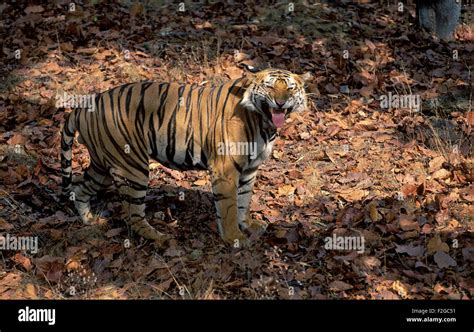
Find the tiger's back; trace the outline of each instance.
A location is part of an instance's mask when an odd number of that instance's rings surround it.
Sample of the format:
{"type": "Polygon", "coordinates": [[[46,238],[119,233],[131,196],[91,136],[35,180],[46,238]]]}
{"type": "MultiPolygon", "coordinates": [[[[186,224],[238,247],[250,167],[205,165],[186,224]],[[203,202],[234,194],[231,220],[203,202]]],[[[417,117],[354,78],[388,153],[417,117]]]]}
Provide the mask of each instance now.
{"type": "Polygon", "coordinates": [[[79,108],[76,121],[79,125],[77,129],[90,152],[100,149],[100,155],[91,157],[103,166],[114,165],[118,154],[127,162],[124,166],[132,166],[138,160],[146,164],[148,156],[168,167],[181,170],[208,169],[208,158],[215,158],[216,144],[234,138],[238,140],[254,141],[258,138],[250,136],[257,134],[262,135],[257,127],[260,121],[255,114],[249,114],[238,104],[242,98],[245,81],[239,79],[220,86],[207,87],[187,84],[169,83],[153,83],[149,82],[128,84],[117,87],[101,94],[96,99],[97,104],[94,111],[79,108]],[[238,126],[228,121],[234,116],[245,122],[252,129],[242,137],[238,126]]]}

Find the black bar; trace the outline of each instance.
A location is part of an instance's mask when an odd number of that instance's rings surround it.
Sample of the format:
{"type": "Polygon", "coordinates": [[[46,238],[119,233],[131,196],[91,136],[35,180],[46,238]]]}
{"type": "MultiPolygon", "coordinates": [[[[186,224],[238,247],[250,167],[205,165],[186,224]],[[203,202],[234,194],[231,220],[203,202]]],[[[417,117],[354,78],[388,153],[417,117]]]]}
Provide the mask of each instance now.
{"type": "Polygon", "coordinates": [[[5,332],[22,330],[63,331],[76,330],[95,331],[102,327],[106,331],[112,331],[116,328],[121,331],[129,327],[133,332],[143,329],[159,331],[172,328],[181,331],[206,331],[210,329],[243,329],[267,331],[287,329],[291,331],[340,331],[344,329],[370,331],[473,331],[474,322],[472,318],[474,306],[472,301],[321,301],[316,300],[300,301],[272,301],[268,300],[254,301],[200,301],[180,300],[176,301],[162,300],[83,300],[47,301],[5,300],[0,302],[0,331],[5,332]],[[48,322],[19,322],[19,311],[26,308],[33,309],[55,309],[55,325],[48,325],[48,322]],[[407,322],[407,318],[424,318],[428,317],[455,318],[457,322],[407,322]]]}

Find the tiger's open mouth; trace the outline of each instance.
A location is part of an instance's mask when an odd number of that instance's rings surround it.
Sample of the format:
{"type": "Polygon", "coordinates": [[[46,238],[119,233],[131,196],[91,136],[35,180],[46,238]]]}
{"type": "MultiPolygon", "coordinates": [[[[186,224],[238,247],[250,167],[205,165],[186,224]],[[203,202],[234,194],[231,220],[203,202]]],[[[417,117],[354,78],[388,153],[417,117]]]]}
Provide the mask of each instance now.
{"type": "Polygon", "coordinates": [[[286,114],[290,112],[292,110],[289,108],[285,109],[279,108],[271,108],[267,102],[262,102],[262,110],[272,121],[275,126],[275,127],[279,128],[283,126],[285,122],[285,120],[286,114]]]}

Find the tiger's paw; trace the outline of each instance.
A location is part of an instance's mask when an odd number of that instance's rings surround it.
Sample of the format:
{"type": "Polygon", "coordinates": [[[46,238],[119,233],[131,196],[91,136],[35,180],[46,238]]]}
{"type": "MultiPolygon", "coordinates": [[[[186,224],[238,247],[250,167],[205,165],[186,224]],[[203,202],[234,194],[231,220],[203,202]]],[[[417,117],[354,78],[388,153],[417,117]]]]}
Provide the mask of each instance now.
{"type": "Polygon", "coordinates": [[[264,234],[269,224],[262,220],[257,220],[250,218],[249,217],[246,221],[246,230],[250,233],[252,238],[257,237],[259,237],[264,234]]]}
{"type": "Polygon", "coordinates": [[[224,236],[224,241],[229,244],[232,248],[239,249],[246,248],[250,246],[250,240],[240,231],[236,232],[234,232],[228,235],[229,236],[224,236]]]}
{"type": "Polygon", "coordinates": [[[74,205],[78,213],[83,224],[87,225],[91,225],[94,221],[94,216],[90,210],[90,206],[88,202],[86,203],[75,201],[74,205]]]}
{"type": "Polygon", "coordinates": [[[160,247],[165,245],[170,239],[167,235],[160,232],[152,226],[147,222],[147,221],[144,220],[137,222],[131,226],[132,231],[141,236],[144,238],[154,241],[155,244],[160,247]]]}

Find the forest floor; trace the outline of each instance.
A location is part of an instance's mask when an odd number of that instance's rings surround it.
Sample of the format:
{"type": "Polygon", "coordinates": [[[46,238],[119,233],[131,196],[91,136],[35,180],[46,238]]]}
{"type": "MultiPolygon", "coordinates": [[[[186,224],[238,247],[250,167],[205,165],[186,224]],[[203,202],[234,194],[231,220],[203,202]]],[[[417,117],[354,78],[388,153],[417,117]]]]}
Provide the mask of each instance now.
{"type": "MultiPolygon", "coordinates": [[[[473,227],[474,206],[473,114],[472,107],[474,57],[473,26],[459,25],[454,42],[441,42],[414,27],[414,8],[407,7],[400,13],[395,6],[365,5],[328,6],[295,4],[293,12],[285,5],[256,5],[188,4],[183,13],[174,5],[152,8],[114,3],[77,6],[73,12],[66,5],[0,6],[0,37],[3,41],[0,70],[0,239],[31,237],[38,240],[38,252],[0,250],[0,298],[187,298],[200,299],[271,298],[294,299],[473,299],[474,291],[473,266],[474,262],[473,227]],[[225,246],[218,234],[207,172],[177,172],[153,163],[146,213],[151,224],[174,238],[163,251],[131,233],[119,216],[119,199],[111,192],[95,202],[94,209],[106,213],[108,218],[90,226],[83,225],[73,211],[58,200],[61,185],[59,156],[60,128],[66,114],[56,111],[56,99],[61,94],[89,95],[128,82],[146,80],[216,83],[242,76],[241,61],[258,66],[269,65],[299,73],[310,71],[314,77],[307,87],[312,102],[307,112],[293,114],[279,133],[272,155],[260,169],[251,205],[252,217],[269,222],[268,231],[248,249],[238,250],[225,246]],[[389,95],[421,96],[421,108],[385,107],[380,100],[389,95]],[[338,250],[325,244],[332,238],[363,239],[363,250],[338,250]]],[[[90,160],[86,149],[77,143],[74,148],[73,172],[81,173],[90,160]]]]}

